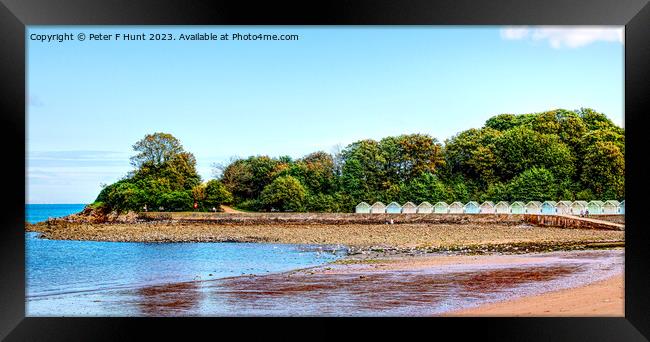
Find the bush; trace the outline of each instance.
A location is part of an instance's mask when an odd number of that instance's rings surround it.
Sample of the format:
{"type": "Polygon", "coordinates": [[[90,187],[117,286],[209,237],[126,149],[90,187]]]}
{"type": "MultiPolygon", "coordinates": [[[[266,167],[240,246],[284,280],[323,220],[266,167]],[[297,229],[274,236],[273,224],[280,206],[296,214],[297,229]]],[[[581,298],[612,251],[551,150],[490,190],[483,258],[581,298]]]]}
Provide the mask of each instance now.
{"type": "Polygon", "coordinates": [[[161,204],[166,211],[183,211],[192,210],[194,201],[189,191],[174,191],[162,194],[161,204]]]}
{"type": "Polygon", "coordinates": [[[260,199],[263,207],[268,210],[274,209],[282,211],[303,211],[304,209],[306,195],[306,191],[300,182],[295,178],[291,176],[283,176],[277,178],[263,189],[260,199]]]}

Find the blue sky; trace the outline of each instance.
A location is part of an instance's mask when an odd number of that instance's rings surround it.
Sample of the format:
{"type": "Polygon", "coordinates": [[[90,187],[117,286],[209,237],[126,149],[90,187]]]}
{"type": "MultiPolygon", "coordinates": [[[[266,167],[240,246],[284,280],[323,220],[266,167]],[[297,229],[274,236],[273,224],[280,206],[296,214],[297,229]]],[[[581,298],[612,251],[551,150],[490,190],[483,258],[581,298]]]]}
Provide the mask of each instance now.
{"type": "Polygon", "coordinates": [[[286,27],[107,27],[95,26],[57,27],[31,26],[27,34],[27,203],[92,203],[103,184],[115,182],[130,170],[131,145],[148,133],[168,132],[180,139],[187,151],[194,153],[203,179],[212,178],[212,164],[226,162],[232,157],[265,154],[272,156],[287,155],[297,158],[319,149],[331,153],[337,144],[342,147],[357,140],[409,133],[427,133],[442,141],[463,130],[481,126],[489,117],[502,113],[532,113],[556,108],[575,109],[586,106],[604,113],[623,127],[624,95],[624,50],[621,27],[286,27]],[[65,33],[94,33],[256,33],[299,34],[299,41],[90,41],[42,42],[29,40],[31,34],[65,33]]]}

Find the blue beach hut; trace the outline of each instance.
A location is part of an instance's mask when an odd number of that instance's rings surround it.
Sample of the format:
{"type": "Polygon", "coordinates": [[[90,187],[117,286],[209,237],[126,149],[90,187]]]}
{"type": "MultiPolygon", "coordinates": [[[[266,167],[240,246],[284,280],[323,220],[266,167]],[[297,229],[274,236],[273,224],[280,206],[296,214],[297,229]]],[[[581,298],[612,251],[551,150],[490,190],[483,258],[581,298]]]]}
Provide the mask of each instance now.
{"type": "Polygon", "coordinates": [[[470,201],[464,205],[464,212],[467,214],[478,214],[480,209],[479,203],[478,203],[474,201],[470,201]]]}
{"type": "Polygon", "coordinates": [[[625,214],[625,200],[624,200],[620,202],[620,214],[625,214]]]}
{"type": "Polygon", "coordinates": [[[402,208],[399,204],[395,202],[392,202],[386,206],[386,213],[394,214],[398,214],[401,213],[402,208]]]}
{"type": "Polygon", "coordinates": [[[541,208],[541,214],[548,215],[552,214],[556,214],[556,207],[557,203],[554,201],[546,201],[542,203],[541,208]]]}

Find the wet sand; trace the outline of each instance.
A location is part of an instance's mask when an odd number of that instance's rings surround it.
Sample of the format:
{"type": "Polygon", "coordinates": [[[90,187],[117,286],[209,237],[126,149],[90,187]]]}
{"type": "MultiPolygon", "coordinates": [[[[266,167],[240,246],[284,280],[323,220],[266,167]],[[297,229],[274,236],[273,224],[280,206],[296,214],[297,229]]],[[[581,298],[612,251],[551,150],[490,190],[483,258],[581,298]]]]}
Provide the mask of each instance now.
{"type": "Polygon", "coordinates": [[[574,317],[604,316],[613,317],[624,317],[624,274],[620,273],[610,278],[574,288],[555,291],[497,303],[487,304],[472,308],[446,313],[445,316],[465,316],[469,317],[484,316],[541,317],[546,316],[555,317],[559,316],[574,317]]]}
{"type": "MultiPolygon", "coordinates": [[[[519,255],[463,255],[444,253],[432,255],[407,255],[393,256],[367,254],[348,257],[327,265],[281,273],[254,276],[250,275],[219,279],[165,284],[129,289],[119,289],[79,294],[69,299],[92,315],[127,316],[440,316],[622,316],[620,305],[623,298],[621,277],[624,267],[624,249],[611,250],[556,252],[519,255]]],[[[65,308],[57,298],[34,298],[49,301],[50,305],[65,308]]]]}

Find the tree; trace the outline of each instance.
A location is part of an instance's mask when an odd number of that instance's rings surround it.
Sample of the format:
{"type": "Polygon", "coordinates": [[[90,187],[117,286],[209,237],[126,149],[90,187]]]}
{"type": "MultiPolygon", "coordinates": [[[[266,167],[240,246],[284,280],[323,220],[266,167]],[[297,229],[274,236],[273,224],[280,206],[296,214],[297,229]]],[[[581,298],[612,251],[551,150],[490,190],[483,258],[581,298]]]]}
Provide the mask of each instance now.
{"type": "Polygon", "coordinates": [[[624,198],[625,163],[624,156],[617,144],[613,142],[601,142],[599,141],[587,148],[584,157],[583,170],[581,180],[599,198],[624,198]]]}
{"type": "Polygon", "coordinates": [[[302,211],[304,208],[306,195],[306,191],[300,182],[295,178],[291,176],[283,176],[277,178],[267,186],[263,190],[260,197],[262,205],[267,209],[274,209],[282,211],[302,211]]]}
{"type": "Polygon", "coordinates": [[[214,207],[218,208],[222,204],[227,204],[233,202],[233,196],[220,181],[216,180],[211,180],[206,183],[205,188],[205,203],[209,208],[214,207]]]}
{"type": "Polygon", "coordinates": [[[142,139],[133,145],[133,150],[139,153],[132,157],[131,158],[131,162],[134,167],[138,169],[142,168],[143,166],[158,167],[178,154],[183,152],[183,148],[178,139],[167,133],[155,133],[153,134],[148,134],[142,139]]]}
{"type": "Polygon", "coordinates": [[[555,200],[558,194],[556,180],[554,176],[548,169],[534,167],[523,172],[512,180],[508,185],[509,200],[514,201],[538,201],[555,200]]]}

